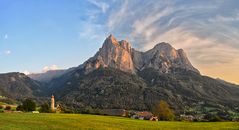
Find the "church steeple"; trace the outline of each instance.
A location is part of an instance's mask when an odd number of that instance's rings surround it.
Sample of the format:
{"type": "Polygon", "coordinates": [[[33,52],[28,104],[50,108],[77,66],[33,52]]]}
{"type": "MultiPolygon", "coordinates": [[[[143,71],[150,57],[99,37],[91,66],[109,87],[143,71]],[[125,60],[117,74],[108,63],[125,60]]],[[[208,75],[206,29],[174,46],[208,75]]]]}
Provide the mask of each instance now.
{"type": "Polygon", "coordinates": [[[51,100],[51,111],[54,112],[55,110],[55,104],[54,95],[52,93],[51,100]]]}

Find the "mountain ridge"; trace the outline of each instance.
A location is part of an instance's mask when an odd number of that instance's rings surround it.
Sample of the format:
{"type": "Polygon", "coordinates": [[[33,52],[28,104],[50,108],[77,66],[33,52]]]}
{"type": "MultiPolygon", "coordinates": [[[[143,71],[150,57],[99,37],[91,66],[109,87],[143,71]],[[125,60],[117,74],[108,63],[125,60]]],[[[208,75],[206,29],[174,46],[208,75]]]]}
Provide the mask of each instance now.
{"type": "Polygon", "coordinates": [[[177,50],[174,48],[168,43],[163,42],[156,45],[151,49],[145,52],[141,52],[136,50],[137,49],[132,48],[129,42],[125,40],[117,41],[117,40],[113,35],[109,35],[105,40],[102,46],[96,54],[84,63],[82,67],[86,70],[86,74],[100,67],[110,67],[114,68],[119,69],[126,72],[135,73],[144,69],[148,68],[152,68],[156,69],[161,73],[167,73],[169,72],[171,68],[182,68],[200,73],[196,68],[194,68],[188,59],[185,53],[182,49],[177,50]]]}
{"type": "Polygon", "coordinates": [[[13,73],[8,73],[0,74],[0,95],[16,100],[20,100],[27,97],[32,98],[40,95],[41,91],[41,87],[42,87],[40,83],[34,80],[33,80],[24,74],[23,73],[15,72],[11,72],[13,73]]]}

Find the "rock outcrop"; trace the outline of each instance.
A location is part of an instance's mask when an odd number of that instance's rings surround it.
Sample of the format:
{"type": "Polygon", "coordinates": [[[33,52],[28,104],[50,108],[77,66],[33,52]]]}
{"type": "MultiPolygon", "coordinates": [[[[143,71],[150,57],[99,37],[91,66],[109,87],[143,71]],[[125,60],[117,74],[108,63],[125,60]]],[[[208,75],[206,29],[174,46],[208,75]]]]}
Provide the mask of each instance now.
{"type": "Polygon", "coordinates": [[[119,69],[125,72],[135,73],[139,71],[141,71],[147,68],[152,68],[158,70],[158,72],[163,73],[168,73],[175,69],[179,68],[187,70],[190,70],[199,73],[199,71],[195,68],[192,65],[188,59],[185,53],[182,49],[177,50],[167,43],[161,43],[157,44],[154,48],[145,52],[141,52],[136,50],[132,48],[129,42],[125,40],[117,41],[117,39],[112,35],[110,35],[104,42],[102,48],[97,52],[95,56],[91,58],[87,61],[80,67],[84,67],[86,73],[92,72],[92,71],[97,69],[100,67],[108,67],[112,68],[119,69]]]}
{"type": "Polygon", "coordinates": [[[104,42],[103,46],[100,49],[96,54],[95,56],[91,58],[87,61],[83,65],[86,71],[86,73],[88,73],[100,67],[109,67],[119,69],[123,71],[128,72],[135,73],[134,66],[131,54],[131,48],[130,43],[124,40],[120,41],[117,41],[115,37],[112,35],[110,35],[104,42]]]}
{"type": "Polygon", "coordinates": [[[185,53],[182,49],[177,50],[170,45],[170,44],[162,42],[154,46],[154,48],[142,53],[142,52],[135,51],[133,55],[134,59],[135,66],[137,70],[141,71],[147,68],[152,68],[162,73],[168,73],[173,70],[178,68],[182,69],[189,70],[199,73],[199,71],[195,68],[192,65],[188,59],[185,53]]]}

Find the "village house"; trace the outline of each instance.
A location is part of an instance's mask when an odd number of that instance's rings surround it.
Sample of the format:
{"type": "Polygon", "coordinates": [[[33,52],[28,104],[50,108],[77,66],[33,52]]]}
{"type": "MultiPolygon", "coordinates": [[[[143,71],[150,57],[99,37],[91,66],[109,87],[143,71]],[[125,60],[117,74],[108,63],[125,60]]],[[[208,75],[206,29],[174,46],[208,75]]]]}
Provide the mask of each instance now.
{"type": "Polygon", "coordinates": [[[132,114],[131,118],[136,119],[145,120],[158,121],[158,118],[151,113],[152,112],[144,111],[139,111],[141,112],[136,112],[133,114],[132,114]]]}

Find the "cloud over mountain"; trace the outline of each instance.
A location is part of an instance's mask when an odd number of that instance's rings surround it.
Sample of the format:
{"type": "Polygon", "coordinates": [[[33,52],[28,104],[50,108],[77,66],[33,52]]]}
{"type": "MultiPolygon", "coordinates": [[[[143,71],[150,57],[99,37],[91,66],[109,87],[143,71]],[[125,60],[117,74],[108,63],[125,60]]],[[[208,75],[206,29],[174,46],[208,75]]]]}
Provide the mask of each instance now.
{"type": "Polygon", "coordinates": [[[44,73],[51,70],[59,70],[60,68],[56,65],[50,65],[52,66],[47,66],[43,67],[42,72],[44,73]]]}
{"type": "Polygon", "coordinates": [[[217,0],[209,1],[183,1],[179,0],[173,1],[147,1],[143,0],[139,1],[115,1],[107,2],[110,6],[103,19],[101,14],[95,15],[95,19],[89,19],[93,26],[100,25],[100,27],[96,30],[104,30],[106,33],[98,33],[98,35],[105,35],[112,33],[119,37],[127,37],[137,49],[143,50],[143,51],[153,47],[157,43],[162,42],[168,42],[177,48],[183,48],[189,53],[189,57],[196,66],[201,69],[203,73],[215,76],[215,72],[208,72],[206,67],[221,66],[228,66],[228,71],[232,71],[229,68],[237,66],[239,62],[237,58],[239,55],[239,47],[238,40],[239,28],[238,20],[239,8],[234,5],[239,5],[239,1],[215,1],[217,0]]]}

